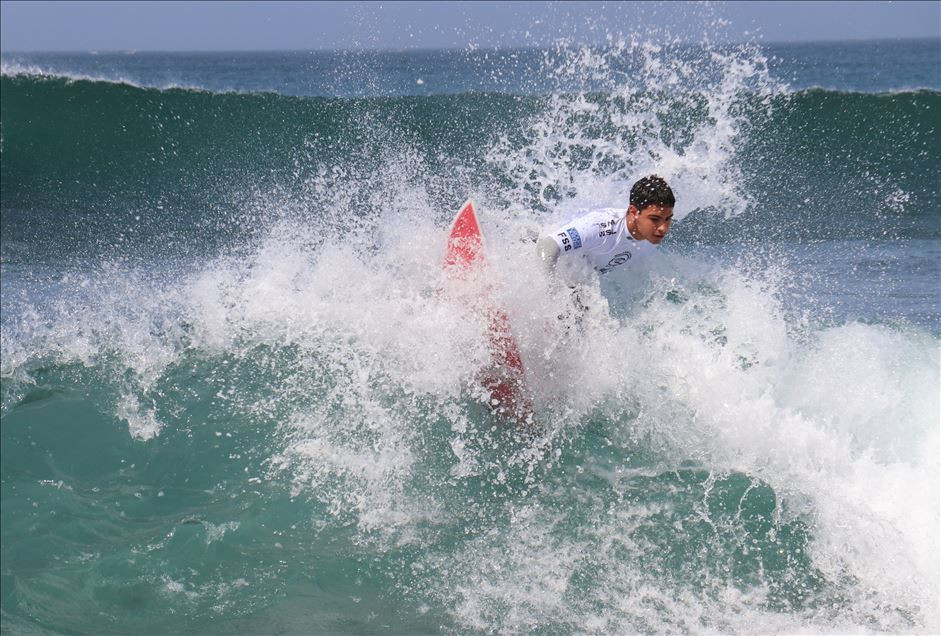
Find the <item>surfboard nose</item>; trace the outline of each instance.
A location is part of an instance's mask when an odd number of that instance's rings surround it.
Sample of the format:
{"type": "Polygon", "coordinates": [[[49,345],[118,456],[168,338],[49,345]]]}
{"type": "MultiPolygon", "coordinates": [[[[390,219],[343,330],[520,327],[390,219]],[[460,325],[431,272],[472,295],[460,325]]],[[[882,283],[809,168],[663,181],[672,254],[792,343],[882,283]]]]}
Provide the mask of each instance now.
{"type": "Polygon", "coordinates": [[[466,267],[477,261],[483,261],[481,232],[472,200],[468,199],[461,208],[453,220],[448,240],[445,260],[445,264],[449,266],[459,266],[466,267]]]}

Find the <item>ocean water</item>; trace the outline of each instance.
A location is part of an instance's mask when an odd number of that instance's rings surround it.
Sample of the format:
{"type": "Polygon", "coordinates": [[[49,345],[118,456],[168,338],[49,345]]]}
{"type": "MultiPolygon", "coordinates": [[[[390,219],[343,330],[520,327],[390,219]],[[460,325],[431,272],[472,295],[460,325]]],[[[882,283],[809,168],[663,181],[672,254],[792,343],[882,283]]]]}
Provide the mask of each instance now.
{"type": "Polygon", "coordinates": [[[941,316],[941,40],[687,47],[663,38],[633,37],[601,47],[353,53],[3,54],[0,78],[0,354],[0,522],[0,629],[9,634],[110,633],[935,633],[939,632],[939,351],[941,316]],[[581,289],[589,311],[574,317],[567,298],[539,273],[532,241],[542,229],[587,206],[625,205],[632,181],[652,171],[667,177],[677,194],[676,223],[656,260],[581,289]],[[539,430],[526,434],[483,406],[479,380],[488,363],[487,322],[447,289],[441,266],[448,220],[469,195],[478,204],[490,265],[487,286],[507,311],[520,344],[539,430]]]}

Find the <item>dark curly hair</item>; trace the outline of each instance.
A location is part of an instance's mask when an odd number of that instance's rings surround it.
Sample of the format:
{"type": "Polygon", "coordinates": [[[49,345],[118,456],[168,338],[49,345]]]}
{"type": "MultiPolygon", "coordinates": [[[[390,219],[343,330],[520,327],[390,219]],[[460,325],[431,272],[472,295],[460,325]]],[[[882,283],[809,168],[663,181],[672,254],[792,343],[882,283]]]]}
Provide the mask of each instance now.
{"type": "Polygon", "coordinates": [[[673,191],[664,179],[656,175],[649,175],[638,180],[631,188],[629,204],[635,206],[639,212],[650,205],[658,205],[673,208],[675,205],[675,197],[673,191]]]}

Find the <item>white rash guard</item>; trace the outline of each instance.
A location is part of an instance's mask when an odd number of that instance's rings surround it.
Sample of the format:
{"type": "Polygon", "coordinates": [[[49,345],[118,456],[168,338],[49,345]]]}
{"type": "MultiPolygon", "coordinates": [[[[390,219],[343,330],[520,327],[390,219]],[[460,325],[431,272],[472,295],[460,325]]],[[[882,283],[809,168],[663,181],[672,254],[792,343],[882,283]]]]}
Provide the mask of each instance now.
{"type": "Polygon", "coordinates": [[[542,238],[539,242],[540,255],[549,267],[553,266],[560,255],[582,253],[595,270],[602,274],[606,273],[617,267],[623,266],[655,251],[657,246],[645,240],[634,240],[627,229],[626,211],[618,208],[606,208],[588,212],[561,226],[542,238]],[[550,237],[556,243],[554,248],[549,241],[550,237]]]}

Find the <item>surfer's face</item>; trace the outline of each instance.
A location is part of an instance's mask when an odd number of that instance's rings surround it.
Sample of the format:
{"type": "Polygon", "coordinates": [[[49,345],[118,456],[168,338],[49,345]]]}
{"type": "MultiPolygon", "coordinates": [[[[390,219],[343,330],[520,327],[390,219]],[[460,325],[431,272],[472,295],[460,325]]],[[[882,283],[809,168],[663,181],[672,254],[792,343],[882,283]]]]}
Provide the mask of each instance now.
{"type": "Polygon", "coordinates": [[[639,211],[635,206],[631,205],[628,210],[628,229],[634,238],[641,240],[646,240],[654,244],[659,244],[669,231],[673,217],[673,207],[651,204],[639,211]]]}

